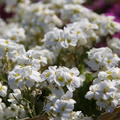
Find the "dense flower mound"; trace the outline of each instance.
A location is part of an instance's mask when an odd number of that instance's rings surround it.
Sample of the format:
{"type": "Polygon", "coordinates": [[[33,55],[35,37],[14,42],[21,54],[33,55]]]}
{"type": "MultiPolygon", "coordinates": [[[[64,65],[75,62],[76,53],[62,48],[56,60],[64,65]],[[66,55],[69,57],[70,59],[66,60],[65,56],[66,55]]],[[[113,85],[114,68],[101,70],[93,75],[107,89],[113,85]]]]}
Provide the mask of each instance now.
{"type": "Polygon", "coordinates": [[[90,10],[82,5],[86,0],[45,0],[37,2],[33,2],[29,0],[5,0],[6,4],[6,11],[14,13],[13,17],[8,19],[5,21],[0,18],[0,120],[15,120],[39,117],[45,117],[50,120],[96,120],[98,116],[105,112],[113,112],[116,108],[120,106],[120,38],[113,38],[114,34],[120,31],[120,24],[114,21],[114,17],[99,15],[91,10],[90,10]],[[101,42],[106,47],[100,47],[101,42]]]}

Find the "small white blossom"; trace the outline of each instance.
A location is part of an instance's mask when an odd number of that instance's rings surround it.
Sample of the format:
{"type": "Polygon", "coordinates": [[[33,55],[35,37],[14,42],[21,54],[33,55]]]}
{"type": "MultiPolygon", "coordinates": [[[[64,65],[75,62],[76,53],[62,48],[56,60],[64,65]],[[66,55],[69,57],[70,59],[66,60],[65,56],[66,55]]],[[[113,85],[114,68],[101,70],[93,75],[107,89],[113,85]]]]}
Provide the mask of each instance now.
{"type": "Polygon", "coordinates": [[[22,97],[20,89],[16,89],[12,90],[15,92],[9,94],[9,98],[8,101],[15,104],[19,101],[22,97]]]}
{"type": "Polygon", "coordinates": [[[0,58],[2,58],[6,56],[7,54],[7,57],[11,60],[16,61],[17,57],[23,55],[21,54],[25,54],[25,49],[23,45],[21,45],[17,44],[10,40],[0,39],[0,58]]]}
{"type": "Polygon", "coordinates": [[[1,81],[0,84],[0,96],[5,97],[7,94],[7,86],[2,85],[1,81]]]}
{"type": "Polygon", "coordinates": [[[7,24],[2,27],[4,28],[1,27],[2,30],[0,32],[0,37],[5,39],[9,39],[12,40],[17,43],[24,42],[26,39],[25,31],[24,28],[20,27],[19,26],[19,25],[13,23],[9,24],[7,26],[7,24]]]}
{"type": "Polygon", "coordinates": [[[24,118],[26,115],[26,114],[23,107],[21,106],[16,105],[18,104],[11,104],[10,106],[5,109],[5,113],[4,118],[6,119],[15,118],[19,119],[17,118],[21,117],[22,114],[24,118]]]}
{"type": "Polygon", "coordinates": [[[75,101],[71,99],[69,100],[60,100],[58,99],[55,103],[53,110],[57,113],[55,114],[58,114],[58,119],[60,117],[66,119],[64,118],[69,118],[70,111],[71,113],[74,108],[75,101]]]}
{"type": "Polygon", "coordinates": [[[83,116],[85,115],[80,111],[76,111],[78,112],[72,112],[70,116],[69,120],[92,120],[92,117],[83,116]]]}

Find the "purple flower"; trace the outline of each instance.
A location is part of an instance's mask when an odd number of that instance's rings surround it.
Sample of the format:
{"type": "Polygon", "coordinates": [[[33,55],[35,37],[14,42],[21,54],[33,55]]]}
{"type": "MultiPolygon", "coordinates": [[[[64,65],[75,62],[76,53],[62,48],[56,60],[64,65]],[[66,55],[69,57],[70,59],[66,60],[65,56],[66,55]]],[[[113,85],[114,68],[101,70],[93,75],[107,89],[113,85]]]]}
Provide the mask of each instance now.
{"type": "Polygon", "coordinates": [[[94,3],[93,1],[91,5],[86,5],[87,8],[94,10],[100,9],[104,7],[105,5],[105,1],[103,0],[94,0],[94,3]]]}
{"type": "MultiPolygon", "coordinates": [[[[120,23],[120,3],[118,4],[113,4],[113,6],[109,9],[107,13],[105,13],[106,15],[113,16],[116,18],[114,19],[115,21],[120,23]]],[[[114,35],[112,36],[115,37],[120,38],[120,32],[119,32],[114,35]]]]}
{"type": "Polygon", "coordinates": [[[120,22],[120,3],[118,4],[113,4],[113,6],[109,9],[108,10],[105,14],[107,15],[114,16],[115,16],[115,21],[120,22]]]}
{"type": "Polygon", "coordinates": [[[114,35],[113,36],[113,37],[118,38],[120,38],[120,32],[119,32],[114,35]]]}

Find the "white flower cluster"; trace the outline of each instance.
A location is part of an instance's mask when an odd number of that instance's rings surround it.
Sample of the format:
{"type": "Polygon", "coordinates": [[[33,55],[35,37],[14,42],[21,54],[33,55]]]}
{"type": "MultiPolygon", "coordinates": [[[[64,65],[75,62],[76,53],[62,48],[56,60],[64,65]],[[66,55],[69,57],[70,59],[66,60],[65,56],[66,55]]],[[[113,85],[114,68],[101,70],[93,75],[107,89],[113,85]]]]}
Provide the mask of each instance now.
{"type": "Polygon", "coordinates": [[[62,94],[65,92],[61,93],[61,95],[57,96],[59,95],[54,96],[56,95],[49,96],[50,101],[51,102],[47,104],[46,107],[47,110],[50,110],[54,112],[54,114],[57,114],[57,118],[54,119],[60,119],[61,117],[61,120],[68,119],[69,119],[71,111],[72,112],[73,111],[75,102],[72,98],[72,93],[70,92],[65,93],[67,94],[62,94]]]}
{"type": "Polygon", "coordinates": [[[120,105],[120,68],[110,68],[110,69],[106,71],[102,71],[98,73],[98,78],[93,81],[93,85],[91,85],[89,89],[90,91],[86,94],[86,98],[90,99],[94,98],[93,99],[97,100],[96,104],[102,109],[105,109],[107,111],[113,111],[115,107],[118,107],[116,106],[120,105]]]}
{"type": "Polygon", "coordinates": [[[62,20],[66,21],[64,22],[72,21],[70,22],[80,21],[82,19],[86,18],[92,23],[97,25],[99,29],[96,31],[98,35],[98,37],[102,36],[106,36],[108,34],[114,34],[115,31],[120,30],[120,25],[118,23],[114,22],[113,21],[114,17],[108,16],[107,17],[103,15],[100,16],[96,14],[90,10],[86,8],[81,5],[77,4],[68,4],[64,5],[62,10],[60,11],[62,20]]]}
{"type": "Polygon", "coordinates": [[[45,106],[45,108],[47,111],[51,111],[55,117],[57,113],[57,117],[49,119],[52,120],[69,120],[67,119],[72,120],[92,120],[92,118],[90,117],[84,116],[81,111],[73,112],[72,112],[74,108],[74,104],[77,103],[72,99],[73,93],[72,93],[68,91],[65,93],[61,90],[60,89],[58,93],[58,91],[54,93],[55,94],[49,96],[49,98],[50,102],[45,106]]]}
{"type": "Polygon", "coordinates": [[[4,21],[0,20],[0,38],[8,39],[12,40],[17,43],[24,42],[26,39],[25,31],[24,28],[20,27],[19,25],[14,23],[8,24],[7,25],[4,21]]]}
{"type": "Polygon", "coordinates": [[[2,102],[2,99],[0,99],[0,119],[2,120],[13,119],[13,118],[17,119],[21,118],[26,117],[25,114],[25,112],[22,106],[18,106],[17,104],[11,104],[11,106],[7,107],[6,107],[5,103],[2,102]]]}
{"type": "MultiPolygon", "coordinates": [[[[21,97],[21,91],[19,89],[15,89],[14,92],[15,93],[10,93],[10,95],[8,100],[11,104],[12,103],[9,107],[6,106],[4,102],[3,102],[1,98],[0,99],[0,118],[1,120],[5,120],[14,118],[17,119],[22,118],[26,116],[26,113],[23,107],[24,106],[22,106],[16,103],[18,102],[14,100],[17,100],[15,99],[19,100],[21,97]]],[[[2,86],[2,84],[0,84],[1,85],[0,88],[0,96],[5,97],[7,92],[7,87],[6,86],[2,86]]]]}
{"type": "Polygon", "coordinates": [[[34,85],[34,82],[41,82],[40,75],[40,73],[34,70],[29,66],[25,66],[25,67],[17,65],[13,70],[14,71],[9,72],[8,81],[8,83],[11,89],[20,88],[22,88],[24,85],[25,83],[25,85],[30,87],[34,85]]]}
{"type": "Polygon", "coordinates": [[[0,59],[6,58],[5,57],[9,59],[9,60],[16,61],[18,57],[25,53],[25,49],[23,45],[19,44],[17,44],[11,40],[7,39],[0,39],[0,59]]]}
{"type": "Polygon", "coordinates": [[[91,69],[97,71],[95,70],[104,69],[109,69],[109,68],[117,66],[120,60],[120,58],[116,55],[118,54],[113,53],[111,49],[107,47],[102,47],[104,48],[92,48],[88,53],[88,59],[90,60],[86,60],[86,62],[91,69]]]}
{"type": "Polygon", "coordinates": [[[41,79],[43,80],[47,80],[48,83],[53,84],[55,83],[56,84],[61,87],[62,85],[62,87],[66,86],[69,91],[73,92],[75,89],[76,88],[80,87],[82,84],[84,80],[85,79],[81,76],[79,76],[79,72],[77,68],[68,69],[67,67],[61,67],[57,68],[56,66],[52,66],[50,67],[49,68],[49,69],[44,71],[41,75],[41,79]]]}
{"type": "Polygon", "coordinates": [[[61,29],[56,28],[46,34],[44,39],[45,43],[46,46],[51,45],[51,46],[54,45],[58,45],[59,47],[68,48],[69,46],[73,46],[74,47],[78,45],[83,46],[87,45],[88,46],[91,42],[99,40],[98,39],[98,37],[96,33],[95,32],[98,28],[96,24],[92,24],[87,20],[89,19],[82,19],[81,21],[72,23],[73,24],[68,24],[63,30],[61,29]]]}
{"type": "Polygon", "coordinates": [[[108,112],[112,111],[120,105],[120,70],[119,66],[120,58],[120,41],[116,38],[109,39],[109,37],[120,30],[120,24],[114,21],[114,18],[101,15],[99,15],[81,5],[86,0],[47,0],[36,2],[32,2],[32,0],[5,0],[6,4],[6,10],[14,13],[12,17],[6,20],[7,21],[0,19],[0,120],[16,120],[28,118],[33,118],[37,116],[44,116],[51,120],[92,120],[93,116],[97,118],[98,113],[101,114],[104,110],[108,112]],[[107,46],[99,48],[94,48],[102,42],[106,42],[107,46]],[[99,108],[92,107],[93,104],[98,106],[99,108]],[[95,103],[91,100],[94,99],[95,103]]]}

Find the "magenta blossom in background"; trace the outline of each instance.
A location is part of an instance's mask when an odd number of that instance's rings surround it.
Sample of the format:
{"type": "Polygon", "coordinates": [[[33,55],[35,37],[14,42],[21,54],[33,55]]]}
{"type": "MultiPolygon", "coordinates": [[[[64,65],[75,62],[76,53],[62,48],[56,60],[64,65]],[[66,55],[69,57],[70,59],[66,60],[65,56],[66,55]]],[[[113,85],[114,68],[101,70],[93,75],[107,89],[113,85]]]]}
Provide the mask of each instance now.
{"type": "Polygon", "coordinates": [[[93,1],[91,5],[84,5],[88,8],[94,10],[100,9],[104,7],[105,7],[105,0],[93,0],[93,1]]]}
{"type": "Polygon", "coordinates": [[[115,16],[115,21],[120,22],[120,3],[118,4],[113,4],[113,6],[109,9],[108,10],[108,11],[104,14],[109,15],[115,16]]]}
{"type": "MultiPolygon", "coordinates": [[[[115,21],[120,23],[120,3],[116,4],[112,4],[114,5],[109,9],[108,10],[105,14],[109,16],[114,16],[115,17],[115,21]]],[[[112,37],[115,37],[120,38],[120,32],[118,33],[117,33],[112,37]]]]}
{"type": "Polygon", "coordinates": [[[0,18],[4,19],[5,20],[12,17],[14,14],[12,13],[7,13],[5,10],[5,4],[1,4],[0,7],[0,18]]]}
{"type": "Polygon", "coordinates": [[[120,32],[118,34],[117,32],[114,36],[113,34],[113,37],[120,38],[120,32]]]}

